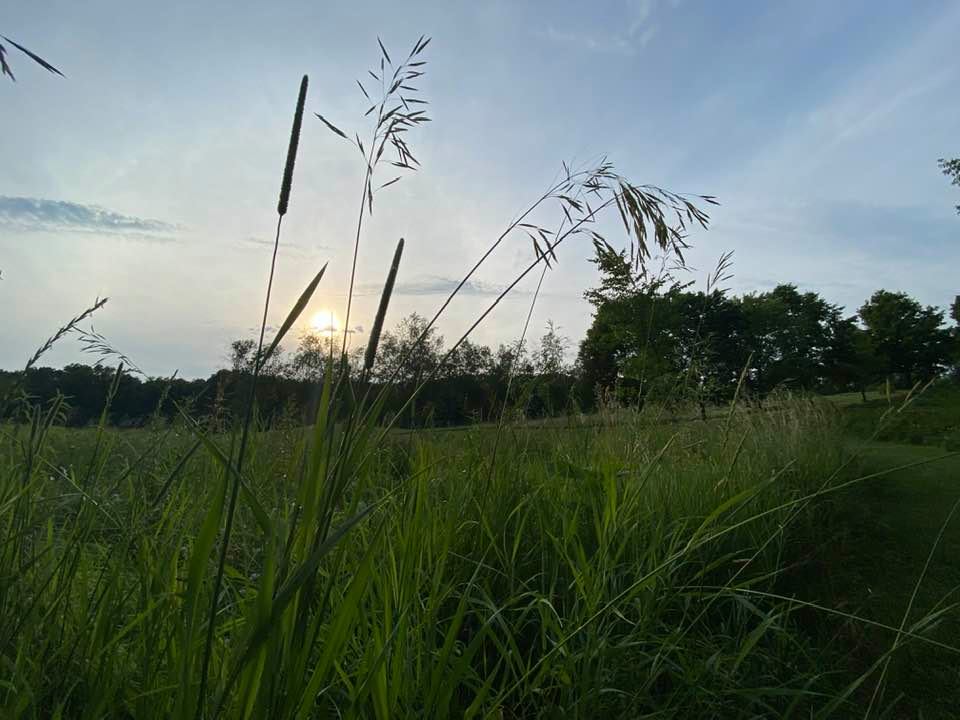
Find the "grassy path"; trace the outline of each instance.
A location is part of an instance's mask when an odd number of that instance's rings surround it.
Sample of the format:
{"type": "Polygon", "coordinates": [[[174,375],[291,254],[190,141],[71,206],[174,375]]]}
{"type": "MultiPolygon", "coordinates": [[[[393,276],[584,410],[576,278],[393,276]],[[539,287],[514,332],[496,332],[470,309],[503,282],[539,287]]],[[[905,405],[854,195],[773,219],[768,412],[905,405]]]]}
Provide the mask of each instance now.
{"type": "MultiPolygon", "coordinates": [[[[832,605],[893,626],[899,626],[913,590],[941,527],[960,491],[960,457],[955,456],[902,471],[856,487],[840,501],[839,516],[843,529],[841,542],[829,550],[826,571],[817,594],[828,596],[832,605]]],[[[888,674],[887,702],[901,695],[894,718],[960,718],[960,656],[915,642],[902,648],[892,662],[888,674]]],[[[937,548],[907,621],[908,625],[943,605],[960,601],[960,513],[956,513],[937,548]]],[[[946,454],[941,448],[883,442],[870,447],[865,457],[866,470],[878,470],[946,454]]],[[[866,665],[889,648],[893,640],[889,633],[852,626],[844,628],[855,656],[866,665]]],[[[952,609],[928,634],[939,641],[960,648],[960,610],[952,609]]],[[[867,700],[872,692],[874,682],[868,682],[867,700]]]]}

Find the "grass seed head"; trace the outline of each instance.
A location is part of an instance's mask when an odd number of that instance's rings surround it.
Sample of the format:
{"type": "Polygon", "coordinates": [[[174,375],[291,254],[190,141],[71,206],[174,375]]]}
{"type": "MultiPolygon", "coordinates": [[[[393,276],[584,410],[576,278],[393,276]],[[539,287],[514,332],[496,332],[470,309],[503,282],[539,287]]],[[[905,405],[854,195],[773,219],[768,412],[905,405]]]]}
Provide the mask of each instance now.
{"type": "Polygon", "coordinates": [[[290,138],[278,206],[278,213],[281,217],[287,213],[293,173],[297,152],[308,83],[308,76],[304,75],[301,81],[297,103],[290,138]]]}

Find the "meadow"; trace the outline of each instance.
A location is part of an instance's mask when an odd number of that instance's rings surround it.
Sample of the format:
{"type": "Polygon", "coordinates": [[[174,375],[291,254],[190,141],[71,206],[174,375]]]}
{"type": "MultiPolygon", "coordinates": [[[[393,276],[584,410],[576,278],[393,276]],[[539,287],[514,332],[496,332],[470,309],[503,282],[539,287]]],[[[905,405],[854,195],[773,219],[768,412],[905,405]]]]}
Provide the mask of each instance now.
{"type": "MultiPolygon", "coordinates": [[[[685,715],[816,707],[819,663],[794,622],[790,602],[768,600],[794,533],[811,521],[806,498],[835,479],[844,455],[824,410],[799,402],[762,416],[737,412],[707,427],[671,428],[637,419],[605,428],[505,429],[495,458],[496,433],[484,428],[461,433],[401,435],[379,447],[329,514],[331,527],[353,527],[348,539],[317,555],[308,534],[323,489],[309,484],[311,429],[277,430],[254,435],[248,461],[249,501],[238,513],[212,648],[210,690],[201,703],[232,716],[540,716],[549,711],[685,715]],[[314,570],[308,584],[296,585],[305,566],[314,570]]],[[[214,452],[189,453],[187,428],[162,431],[60,430],[42,425],[4,436],[3,649],[9,671],[3,706],[10,716],[169,717],[195,713],[204,636],[200,610],[208,607],[216,564],[210,556],[213,524],[223,504],[229,471],[214,452]]],[[[229,445],[226,437],[205,442],[229,445]]]]}
{"type": "MultiPolygon", "coordinates": [[[[852,451],[843,416],[829,402],[785,397],[761,414],[738,406],[708,421],[665,423],[652,412],[610,414],[549,425],[392,433],[376,446],[334,504],[314,477],[319,428],[290,426],[252,433],[244,482],[211,640],[209,682],[202,696],[199,685],[217,562],[212,550],[232,470],[224,458],[238,433],[206,434],[184,422],[154,430],[63,429],[39,414],[33,427],[5,428],[2,439],[2,652],[6,669],[0,704],[7,717],[550,717],[559,713],[616,717],[861,717],[871,699],[892,708],[897,693],[873,699],[880,671],[895,644],[903,645],[888,676],[898,683],[917,663],[949,689],[954,631],[941,629],[952,570],[943,555],[906,625],[899,615],[942,517],[895,511],[888,469],[912,464],[938,478],[941,465],[885,445],[852,451]],[[865,511],[865,497],[910,539],[910,554],[892,536],[878,559],[875,528],[849,518],[865,511]],[[846,536],[844,562],[823,550],[846,536]],[[842,638],[844,634],[870,638],[869,648],[842,638]],[[333,530],[318,541],[314,528],[324,522],[333,530]],[[829,566],[829,588],[813,568],[829,566]]],[[[945,475],[928,502],[940,505],[954,489],[945,475]]]]}

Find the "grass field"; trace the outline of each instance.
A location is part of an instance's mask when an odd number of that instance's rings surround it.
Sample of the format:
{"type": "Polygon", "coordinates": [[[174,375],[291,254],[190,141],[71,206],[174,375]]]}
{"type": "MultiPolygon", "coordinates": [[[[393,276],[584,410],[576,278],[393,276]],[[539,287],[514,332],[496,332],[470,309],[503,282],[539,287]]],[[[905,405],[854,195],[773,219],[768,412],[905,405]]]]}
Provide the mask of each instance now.
{"type": "MultiPolygon", "coordinates": [[[[347,430],[282,426],[253,435],[214,621],[207,617],[217,570],[216,549],[236,437],[182,424],[140,431],[48,428],[40,414],[33,426],[5,426],[0,437],[0,658],[0,713],[5,717],[555,717],[864,717],[872,698],[876,717],[948,717],[957,701],[956,653],[930,644],[960,645],[956,612],[935,616],[959,584],[957,525],[946,527],[899,637],[896,632],[935,539],[957,496],[957,456],[889,474],[888,469],[944,455],[943,448],[872,441],[862,453],[857,433],[886,410],[886,400],[835,409],[830,403],[784,398],[760,412],[737,408],[702,421],[665,422],[654,414],[620,413],[570,428],[561,423],[437,432],[392,433],[379,442],[358,443],[348,483],[332,503],[324,501],[339,477],[317,443],[343,446],[347,430]],[[209,646],[209,680],[203,685],[201,668],[209,646]],[[882,662],[895,642],[901,645],[886,670],[882,662]]],[[[934,393],[903,412],[923,412],[923,427],[950,426],[951,404],[934,393]]],[[[909,433],[917,422],[897,419],[909,433]]]]}
{"type": "MultiPolygon", "coordinates": [[[[211,683],[201,700],[207,715],[221,706],[227,716],[542,716],[556,711],[687,716],[802,709],[819,701],[804,693],[817,670],[817,656],[791,621],[787,603],[739,594],[773,587],[778,564],[791,545],[780,524],[810,522],[794,501],[819,486],[841,459],[841,446],[830,440],[830,419],[805,403],[763,416],[735,413],[728,422],[678,428],[636,423],[587,432],[506,430],[494,465],[491,432],[411,436],[380,446],[336,511],[335,528],[364,502],[371,510],[334,549],[317,560],[311,588],[277,611],[289,584],[316,555],[297,555],[296,517],[311,510],[297,500],[307,431],[291,428],[256,437],[250,460],[251,498],[240,510],[213,639],[211,683]]],[[[18,436],[5,432],[3,497],[3,659],[11,673],[2,695],[4,714],[13,717],[186,716],[195,714],[205,625],[201,610],[212,598],[214,512],[223,501],[225,471],[211,452],[198,451],[175,473],[188,440],[180,429],[146,459],[139,459],[156,438],[132,433],[52,430],[24,456],[24,427],[18,436]]]]}

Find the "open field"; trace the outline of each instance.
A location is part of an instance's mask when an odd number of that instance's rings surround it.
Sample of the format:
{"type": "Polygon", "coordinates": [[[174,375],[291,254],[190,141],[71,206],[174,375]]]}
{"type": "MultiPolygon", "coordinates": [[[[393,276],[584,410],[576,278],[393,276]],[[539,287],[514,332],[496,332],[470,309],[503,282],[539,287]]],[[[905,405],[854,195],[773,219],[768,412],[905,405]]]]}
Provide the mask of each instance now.
{"type": "MultiPolygon", "coordinates": [[[[664,423],[622,413],[613,425],[582,428],[506,426],[498,439],[495,427],[396,434],[378,445],[334,510],[332,544],[318,555],[297,546],[310,503],[302,503],[315,428],[286,427],[255,434],[212,640],[210,684],[199,699],[204,712],[236,717],[551,716],[555,713],[642,717],[862,716],[880,671],[871,667],[894,642],[897,632],[808,608],[810,602],[896,628],[955,492],[957,458],[857,483],[858,476],[944,454],[936,449],[876,443],[857,461],[830,403],[785,399],[761,413],[738,410],[705,422],[664,423]],[[292,592],[305,567],[316,567],[308,589],[292,592]]],[[[10,672],[0,695],[6,717],[188,717],[198,710],[198,680],[216,563],[210,528],[224,498],[226,472],[215,451],[237,439],[212,435],[209,446],[190,451],[196,433],[183,426],[148,431],[3,428],[0,510],[3,531],[0,653],[10,672]]],[[[947,717],[956,684],[954,654],[928,643],[960,644],[955,615],[930,626],[912,624],[939,608],[960,580],[952,563],[960,538],[952,525],[938,547],[911,612],[877,708],[924,707],[926,717],[947,717]]]]}
{"type": "MultiPolygon", "coordinates": [[[[210,685],[201,703],[232,716],[358,716],[542,716],[556,711],[679,717],[794,713],[827,706],[824,690],[842,686],[823,677],[822,657],[797,625],[791,603],[763,597],[778,583],[777,572],[814,518],[803,498],[825,485],[844,458],[830,415],[804,401],[764,414],[735,413],[723,422],[661,427],[640,422],[586,432],[503,433],[494,463],[491,432],[411,436],[381,445],[335,513],[334,528],[363,504],[371,511],[321,558],[298,549],[297,518],[311,509],[297,502],[309,429],[290,428],[255,437],[248,472],[250,496],[241,506],[225,576],[224,599],[213,637],[210,685]],[[316,561],[312,590],[278,609],[299,569],[316,561]]],[[[180,465],[188,441],[181,428],[143,459],[159,435],[53,429],[24,457],[28,428],[4,432],[2,520],[4,524],[2,652],[12,679],[2,692],[3,711],[10,717],[187,716],[195,711],[207,606],[215,568],[209,538],[212,514],[222,501],[225,467],[204,447],[180,465]]]]}

